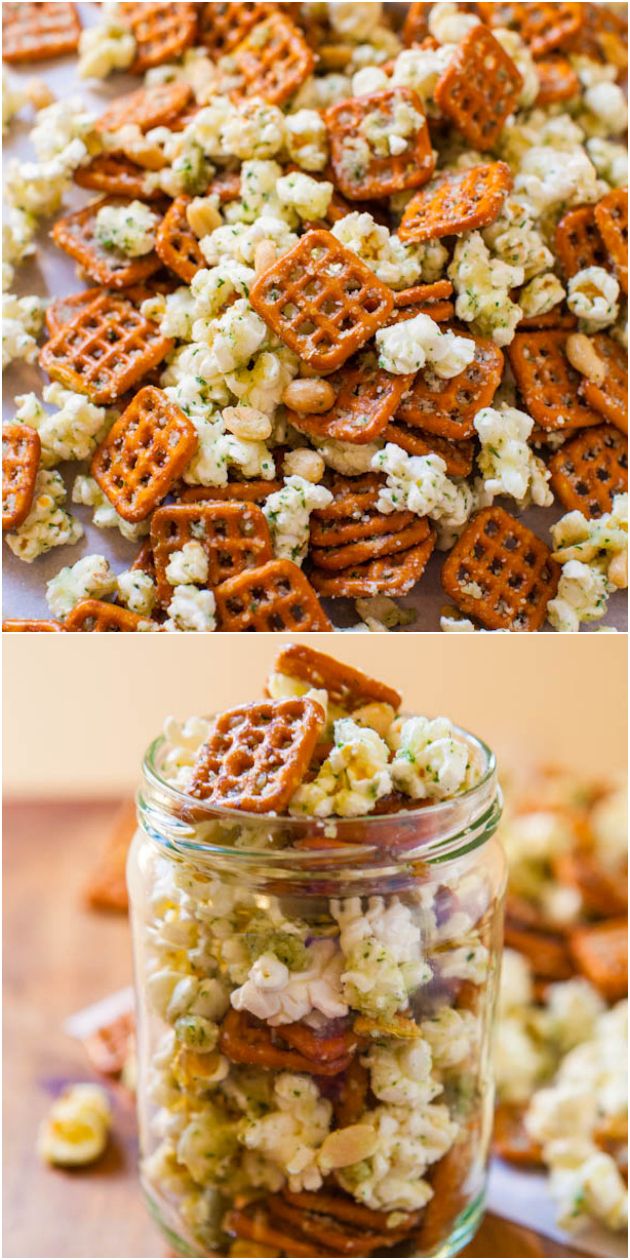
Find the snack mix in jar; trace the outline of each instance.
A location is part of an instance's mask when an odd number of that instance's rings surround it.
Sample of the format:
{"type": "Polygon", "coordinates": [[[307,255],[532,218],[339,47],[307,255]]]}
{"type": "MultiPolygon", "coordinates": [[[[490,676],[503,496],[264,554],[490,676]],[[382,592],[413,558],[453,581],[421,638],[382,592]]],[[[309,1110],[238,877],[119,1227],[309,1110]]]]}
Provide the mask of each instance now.
{"type": "Polygon", "coordinates": [[[235,1256],[454,1255],[474,1233],[482,1208],[493,1101],[490,1043],[501,937],[504,862],[494,834],[502,811],[494,756],[482,742],[446,719],[402,715],[397,691],[306,646],[283,647],[261,699],[207,719],[169,720],[147,755],[129,871],[135,942],[139,1036],[139,1095],[143,1184],[152,1210],[179,1254],[235,1256]]]}

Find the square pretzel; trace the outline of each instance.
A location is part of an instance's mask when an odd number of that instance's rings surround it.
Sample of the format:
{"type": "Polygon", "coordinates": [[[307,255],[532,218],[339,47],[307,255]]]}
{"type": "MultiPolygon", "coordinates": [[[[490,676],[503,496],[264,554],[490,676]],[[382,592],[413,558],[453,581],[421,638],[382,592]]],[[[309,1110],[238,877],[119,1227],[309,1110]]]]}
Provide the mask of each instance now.
{"type": "Polygon", "coordinates": [[[314,649],[309,646],[295,643],[282,647],[274,663],[274,672],[289,676],[310,688],[327,690],[330,700],[349,711],[368,703],[388,703],[395,711],[400,708],[402,697],[397,691],[358,670],[314,649]]]}
{"type": "Polygon", "coordinates": [[[136,41],[136,53],[130,73],[141,74],[153,67],[178,59],[194,42],[197,30],[197,18],[196,5],[192,3],[120,3],[119,8],[120,16],[129,27],[136,41]]]}
{"type": "Polygon", "coordinates": [[[173,348],[174,342],[161,334],[157,325],[143,316],[128,299],[104,292],[77,312],[44,346],[40,354],[40,365],[54,379],[73,391],[87,395],[94,404],[107,404],[114,402],[162,361],[173,348]]]}
{"type": "Polygon", "coordinates": [[[595,986],[606,1000],[612,1003],[621,1000],[627,994],[628,980],[628,919],[624,916],[577,928],[570,933],[569,944],[572,957],[580,973],[595,986]]]}
{"type": "Polygon", "coordinates": [[[421,43],[428,36],[428,18],[432,5],[428,3],[415,2],[409,4],[402,32],[403,43],[408,47],[421,43]]]}
{"type": "Polygon", "coordinates": [[[461,373],[450,379],[442,379],[426,370],[418,375],[407,397],[402,401],[395,418],[405,424],[453,440],[466,439],[475,436],[474,419],[477,412],[484,407],[490,406],[501,381],[504,361],[502,351],[488,340],[475,337],[475,358],[461,373]]]}
{"type": "Polygon", "coordinates": [[[256,280],[250,292],[250,304],[279,337],[301,358],[323,373],[330,373],[338,368],[384,324],[392,310],[394,300],[391,292],[355,254],[345,248],[325,229],[307,231],[294,247],[256,280]]]}
{"type": "Polygon", "coordinates": [[[95,452],[91,465],[91,473],[120,516],[125,520],[134,523],[145,520],[165,497],[190,460],[197,447],[197,432],[191,420],[159,389],[149,385],[141,389],[113,426],[105,439],[95,452]]]}
{"type": "Polygon", "coordinates": [[[300,568],[289,560],[273,560],[254,570],[249,570],[223,583],[214,590],[220,630],[231,632],[255,631],[262,632],[307,631],[330,631],[333,627],[324,612],[310,583],[300,568]]]}
{"type": "Polygon", "coordinates": [[[626,492],[628,488],[628,447],[627,438],[612,426],[603,425],[596,428],[588,428],[580,432],[557,451],[550,461],[551,477],[551,486],[556,496],[567,510],[579,509],[587,518],[595,518],[612,510],[614,496],[626,492]]]}
{"type": "Polygon", "coordinates": [[[177,503],[183,503],[192,504],[204,501],[223,503],[231,501],[254,504],[262,507],[268,497],[282,489],[284,483],[279,480],[250,479],[242,482],[232,481],[223,486],[202,486],[186,487],[177,493],[177,503]]]}
{"type": "Polygon", "coordinates": [[[352,566],[337,574],[315,568],[310,572],[313,585],[320,595],[331,598],[349,597],[353,599],[383,594],[395,597],[406,595],[418,582],[425,570],[435,544],[435,535],[430,531],[428,538],[405,551],[352,566]]]}
{"type": "Polygon", "coordinates": [[[609,260],[595,220],[595,206],[589,205],[570,209],[560,220],[556,228],[555,243],[555,251],[565,277],[569,279],[582,269],[594,266],[608,268],[609,260]]]}
{"type": "Polygon", "coordinates": [[[606,375],[603,383],[599,386],[585,377],[581,384],[580,391],[587,403],[624,433],[628,432],[628,364],[627,353],[619,343],[603,333],[597,333],[591,339],[595,352],[606,365],[606,375]]]}
{"type": "Polygon", "coordinates": [[[208,51],[215,61],[232,51],[258,23],[278,11],[278,5],[274,3],[257,2],[243,3],[214,3],[202,3],[199,24],[199,41],[208,51]]]}
{"type": "Polygon", "coordinates": [[[147,619],[126,609],[114,604],[94,599],[86,599],[77,604],[65,620],[65,630],[72,632],[137,632],[140,624],[145,623],[147,619]]]}
{"type": "Polygon", "coordinates": [[[172,202],[158,229],[156,236],[156,253],[163,264],[188,284],[200,269],[207,266],[198,241],[188,223],[186,212],[192,198],[186,195],[181,195],[172,202]]]}
{"type": "Polygon", "coordinates": [[[474,446],[472,440],[465,440],[454,442],[439,435],[408,427],[398,419],[389,424],[383,433],[383,441],[395,444],[413,456],[425,456],[434,453],[445,461],[447,475],[451,477],[467,477],[472,471],[474,446]]]}
{"type": "Polygon", "coordinates": [[[272,559],[272,546],[267,522],[259,505],[239,502],[203,502],[196,504],[176,504],[159,509],[153,516],[151,524],[151,539],[156,573],[157,595],[160,602],[166,605],[171,600],[173,588],[166,575],[167,566],[173,553],[183,548],[186,543],[197,541],[203,546],[208,560],[208,573],[207,586],[213,588],[248,569],[255,569],[272,559]]]}
{"type": "Polygon", "coordinates": [[[480,16],[492,26],[507,27],[516,30],[535,58],[539,58],[559,47],[570,47],[584,20],[584,10],[587,6],[581,3],[481,3],[477,5],[480,16]]]}
{"type": "Polygon", "coordinates": [[[122,197],[147,201],[158,200],[164,195],[158,187],[152,191],[147,189],[147,171],[124,155],[120,154],[103,154],[94,158],[86,165],[78,168],[73,175],[74,182],[80,187],[105,193],[110,196],[122,197]]]}
{"type": "MultiPolygon", "coordinates": [[[[316,549],[338,549],[365,540],[373,542],[380,536],[389,535],[416,525],[417,519],[415,514],[404,510],[385,515],[375,506],[365,510],[359,515],[350,514],[345,518],[327,518],[324,509],[318,519],[315,514],[311,517],[310,536],[313,558],[316,549]]],[[[330,567],[322,564],[323,568],[330,567]]]]}
{"type": "Polygon", "coordinates": [[[435,165],[435,157],[421,99],[408,87],[394,87],[364,96],[344,99],[326,110],[325,118],[330,144],[330,153],[334,182],[344,196],[353,200],[379,199],[407,189],[416,188],[431,178],[435,165]],[[401,108],[417,113],[418,123],[416,131],[406,139],[401,153],[390,152],[388,138],[394,130],[397,110],[401,108]]]}
{"type": "Polygon", "coordinates": [[[106,249],[96,238],[96,222],[99,211],[106,206],[123,206],[129,204],[126,200],[114,197],[105,197],[57,220],[51,234],[56,245],[79,262],[84,271],[94,280],[105,287],[116,289],[124,288],[140,283],[160,268],[161,261],[154,249],[143,257],[130,258],[115,251],[106,249]]]}
{"type": "Polygon", "coordinates": [[[278,813],[284,811],[305,776],[325,719],[324,711],[317,701],[307,698],[296,698],[245,704],[221,714],[215,720],[211,734],[196,758],[190,794],[210,805],[243,810],[250,813],[278,813]]]}
{"type": "Polygon", "coordinates": [[[306,415],[287,410],[287,419],[292,426],[316,440],[332,439],[358,444],[371,443],[381,434],[400,403],[404,394],[414,379],[414,375],[395,376],[378,367],[378,356],[369,348],[361,352],[338,372],[328,378],[337,396],[331,409],[323,414],[306,415]]]}
{"type": "Polygon", "coordinates": [[[424,542],[430,534],[430,527],[427,518],[417,518],[399,527],[388,516],[389,528],[382,532],[375,532],[370,536],[350,540],[337,546],[311,546],[310,557],[313,564],[321,571],[337,574],[383,557],[399,554],[424,542]]]}
{"type": "Polygon", "coordinates": [[[35,3],[2,3],[3,60],[10,63],[26,63],[49,59],[76,51],[78,44],[81,28],[76,5],[59,1],[54,3],[41,2],[35,3]]]}
{"type": "Polygon", "coordinates": [[[448,171],[440,174],[412,198],[405,209],[398,233],[401,239],[407,241],[423,241],[470,231],[493,223],[499,215],[512,185],[511,169],[503,161],[476,166],[464,171],[448,171]]]}
{"type": "Polygon", "coordinates": [[[34,496],[37,475],[39,467],[41,448],[39,433],[28,425],[15,422],[2,424],[2,531],[12,530],[21,525],[30,512],[34,496]]]}
{"type": "Polygon", "coordinates": [[[173,81],[141,88],[120,97],[111,104],[95,123],[95,129],[101,132],[114,132],[128,124],[135,124],[143,133],[155,127],[167,124],[182,112],[191,99],[192,90],[189,84],[181,81],[173,81]]]}
{"type": "Polygon", "coordinates": [[[474,148],[484,152],[496,144],[507,118],[515,110],[523,85],[521,76],[512,60],[485,25],[480,23],[473,27],[458,45],[446,69],[437,82],[434,93],[434,99],[441,112],[449,118],[474,148]]]}
{"type": "Polygon", "coordinates": [[[526,405],[526,409],[542,428],[552,431],[598,424],[600,420],[598,413],[582,403],[578,390],[581,378],[569,363],[565,353],[565,347],[568,334],[565,330],[549,330],[517,333],[508,349],[508,356],[517,385],[526,405]]]}
{"type": "Polygon", "coordinates": [[[501,507],[491,507],[478,512],[468,524],[443,565],[442,572],[442,586],[454,604],[464,612],[475,617],[487,628],[532,632],[540,630],[545,621],[548,602],[556,595],[560,567],[552,560],[550,549],[528,528],[501,507]]]}
{"type": "Polygon", "coordinates": [[[580,82],[577,74],[568,60],[564,57],[557,56],[538,61],[536,65],[539,81],[539,90],[535,102],[537,107],[571,99],[579,95],[580,89],[580,82]]]}
{"type": "Polygon", "coordinates": [[[280,105],[293,96],[312,72],[315,64],[315,57],[298,28],[284,13],[276,12],[254,26],[232,51],[229,57],[241,82],[235,94],[250,97],[259,97],[268,103],[280,105]]]}
{"type": "Polygon", "coordinates": [[[42,619],[10,619],[2,622],[2,633],[13,632],[61,632],[65,630],[64,626],[54,620],[42,619]]]}
{"type": "Polygon", "coordinates": [[[627,295],[628,289],[628,196],[627,187],[610,190],[595,207],[595,220],[605,246],[613,262],[616,275],[623,290],[627,295]]]}

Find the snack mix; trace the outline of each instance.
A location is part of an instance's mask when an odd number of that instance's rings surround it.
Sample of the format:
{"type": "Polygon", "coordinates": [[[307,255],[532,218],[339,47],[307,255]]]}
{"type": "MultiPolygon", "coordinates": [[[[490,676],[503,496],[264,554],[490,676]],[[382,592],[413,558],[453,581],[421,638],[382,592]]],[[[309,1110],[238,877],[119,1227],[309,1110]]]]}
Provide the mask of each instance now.
{"type": "Polygon", "coordinates": [[[40,365],[47,379],[16,398],[4,432],[3,523],[10,552],[28,564],[54,547],[79,545],[85,530],[71,503],[92,511],[95,527],[120,533],[130,546],[123,572],[100,553],[70,557],[45,587],[50,619],[4,623],[12,631],[387,630],[413,621],[414,611],[396,602],[413,592],[417,610],[428,564],[449,597],[438,626],[448,632],[576,631],[589,622],[604,630],[610,595],[627,586],[627,195],[624,6],[615,4],[410,4],[399,30],[389,4],[92,4],[84,30],[75,4],[3,4],[4,58],[3,121],[34,108],[33,160],[8,159],[5,180],[3,364],[40,365]],[[93,112],[74,94],[55,99],[45,83],[27,78],[22,64],[71,54],[89,87],[120,71],[136,77],[136,85],[93,112]],[[84,289],[43,299],[13,292],[20,264],[34,256],[46,235],[76,263],[84,289]],[[221,514],[228,499],[234,512],[224,539],[221,514]],[[162,564],[166,534],[181,540],[162,564]],[[95,198],[81,206],[77,186],[95,198]]]}
{"type": "Polygon", "coordinates": [[[143,1183],[154,1213],[188,1255],[389,1255],[431,1255],[472,1235],[481,1207],[491,1119],[490,1034],[498,969],[504,861],[494,833],[501,812],[492,755],[484,745],[443,717],[405,716],[397,691],[305,646],[282,648],[261,699],[212,718],[169,719],[146,764],[129,867],[140,1024],[138,1081],[143,1183]]]}

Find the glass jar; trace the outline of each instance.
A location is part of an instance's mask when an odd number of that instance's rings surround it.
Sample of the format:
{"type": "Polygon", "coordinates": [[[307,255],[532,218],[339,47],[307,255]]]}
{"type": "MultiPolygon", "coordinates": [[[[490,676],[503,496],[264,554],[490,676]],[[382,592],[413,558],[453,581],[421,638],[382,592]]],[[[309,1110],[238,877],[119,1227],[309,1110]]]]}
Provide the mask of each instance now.
{"type": "Polygon", "coordinates": [[[139,825],[129,861],[138,1017],[138,1088],[142,1183],[152,1211],[178,1254],[200,1256],[455,1255],[473,1235],[482,1211],[493,1104],[490,1041],[501,945],[504,862],[495,834],[502,807],[494,757],[486,745],[460,730],[483,772],[478,785],[451,800],[353,819],[263,817],[208,807],[164,781],[165,741],[157,740],[147,753],[138,800],[139,825]]]}

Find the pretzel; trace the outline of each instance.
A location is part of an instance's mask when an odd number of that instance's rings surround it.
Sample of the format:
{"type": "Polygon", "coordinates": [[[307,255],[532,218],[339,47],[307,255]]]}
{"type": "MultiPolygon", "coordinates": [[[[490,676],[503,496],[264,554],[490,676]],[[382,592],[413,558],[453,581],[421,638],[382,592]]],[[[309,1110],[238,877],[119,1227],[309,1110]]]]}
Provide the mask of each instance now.
{"type": "MultiPolygon", "coordinates": [[[[51,338],[74,317],[78,310],[84,307],[101,295],[102,289],[97,286],[68,295],[52,299],[47,306],[45,316],[46,327],[51,338]]],[[[155,292],[170,292],[171,280],[164,282],[152,278],[150,287],[144,285],[132,286],[117,295],[125,297],[137,307],[155,292]]]]}
{"type": "Polygon", "coordinates": [[[121,3],[119,7],[120,16],[130,29],[136,41],[136,55],[129,71],[134,74],[142,74],[150,68],[178,59],[194,42],[197,28],[196,4],[192,3],[143,3],[121,3]]]}
{"type": "Polygon", "coordinates": [[[382,474],[368,473],[355,477],[349,477],[336,473],[327,478],[326,485],[333,497],[326,509],[318,509],[313,513],[312,520],[323,521],[339,520],[344,522],[349,519],[360,520],[366,511],[376,507],[380,491],[386,482],[382,474]]]}
{"type": "Polygon", "coordinates": [[[580,88],[580,82],[578,76],[569,61],[563,57],[556,56],[537,61],[536,68],[539,79],[539,90],[536,99],[537,107],[571,99],[579,94],[580,88]]]}
{"type": "Polygon", "coordinates": [[[589,518],[598,517],[612,510],[614,495],[626,492],[628,487],[628,440],[616,429],[607,424],[581,431],[554,454],[549,464],[551,471],[551,486],[556,496],[568,511],[576,509],[589,518]]]}
{"type": "Polygon", "coordinates": [[[65,627],[59,623],[53,620],[41,619],[10,619],[2,622],[2,632],[55,632],[64,631],[65,627]]]}
{"type": "Polygon", "coordinates": [[[248,1254],[258,1254],[271,1256],[318,1257],[322,1255],[321,1250],[314,1248],[299,1237],[290,1236],[282,1230],[275,1229],[270,1222],[268,1215],[260,1206],[254,1204],[244,1209],[232,1209],[223,1220],[223,1228],[228,1234],[232,1234],[264,1249],[259,1252],[248,1250],[248,1254]]]}
{"type": "Polygon", "coordinates": [[[470,231],[493,223],[499,215],[513,182],[509,166],[503,162],[493,162],[458,171],[444,171],[412,197],[405,210],[398,231],[399,237],[405,241],[423,241],[470,231]]]}
{"type": "Polygon", "coordinates": [[[428,3],[413,3],[409,4],[402,31],[402,40],[407,47],[421,43],[428,34],[428,17],[432,5],[428,3]]]}
{"type": "Polygon", "coordinates": [[[536,331],[547,328],[557,331],[573,331],[577,326],[577,318],[569,312],[563,312],[560,304],[550,311],[542,314],[520,319],[517,326],[519,331],[531,330],[536,331]]]}
{"type": "Polygon", "coordinates": [[[33,501],[41,451],[41,444],[39,433],[29,425],[14,422],[2,424],[2,531],[12,530],[21,525],[30,512],[33,501]]]}
{"type": "Polygon", "coordinates": [[[412,318],[419,314],[426,314],[437,323],[451,321],[454,316],[454,304],[449,300],[453,291],[452,284],[448,281],[438,281],[433,283],[419,284],[406,289],[394,292],[394,309],[387,321],[386,326],[412,318]]]}
{"type": "Polygon", "coordinates": [[[59,0],[54,3],[2,3],[2,56],[4,61],[11,63],[26,63],[49,59],[76,51],[78,44],[81,28],[76,6],[72,3],[64,3],[59,0]]]}
{"type": "Polygon", "coordinates": [[[101,208],[105,206],[122,206],[128,203],[121,198],[105,197],[57,220],[51,232],[52,238],[57,246],[78,261],[86,273],[101,285],[114,289],[118,289],[138,284],[160,268],[160,260],[155,251],[139,258],[129,258],[107,249],[99,243],[95,231],[96,219],[101,208]]]}
{"type": "Polygon", "coordinates": [[[126,867],[129,848],[136,829],[136,814],[135,801],[131,800],[125,803],[118,812],[113,826],[107,837],[104,847],[91,874],[84,890],[84,900],[91,909],[119,912],[127,912],[129,904],[126,876],[126,867]]]}
{"type": "Polygon", "coordinates": [[[575,208],[566,212],[557,225],[555,239],[555,251],[565,277],[569,279],[579,271],[592,266],[608,267],[607,254],[595,221],[595,206],[589,205],[575,208]]]}
{"type": "Polygon", "coordinates": [[[445,461],[447,474],[452,477],[465,477],[471,473],[473,461],[473,444],[471,440],[455,442],[431,433],[425,433],[421,430],[410,429],[398,419],[386,427],[382,435],[384,441],[393,443],[412,455],[422,456],[436,454],[445,461]]]}
{"type": "Polygon", "coordinates": [[[626,188],[616,188],[607,193],[595,207],[595,221],[605,246],[613,262],[617,278],[624,293],[628,293],[628,194],[626,188]]]}
{"type": "Polygon", "coordinates": [[[152,191],[147,188],[147,173],[145,169],[122,154],[103,154],[94,158],[87,164],[78,168],[73,175],[74,182],[80,187],[99,191],[110,195],[149,201],[163,198],[163,191],[159,187],[152,191]]]}
{"type": "Polygon", "coordinates": [[[134,632],[138,630],[139,625],[147,620],[141,616],[114,604],[94,599],[86,599],[77,604],[65,620],[65,627],[67,631],[76,632],[134,632]]]}
{"type": "Polygon", "coordinates": [[[495,1109],[492,1147],[495,1155],[509,1163],[521,1167],[530,1168],[543,1165],[541,1146],[531,1138],[524,1124],[525,1105],[521,1104],[499,1103],[495,1109]]]}
{"type": "Polygon", "coordinates": [[[197,433],[192,421],[159,389],[149,385],[141,389],[113,426],[94,454],[91,465],[91,473],[120,516],[133,523],[146,519],[160,503],[189,462],[197,447],[197,433]]]}
{"type": "Polygon", "coordinates": [[[626,879],[621,878],[622,870],[609,871],[599,862],[596,853],[577,849],[568,849],[553,855],[551,863],[554,877],[561,885],[575,888],[579,892],[582,908],[589,914],[604,918],[615,917],[627,914],[628,906],[628,891],[626,879]]]}
{"type": "Polygon", "coordinates": [[[100,116],[95,124],[95,129],[101,132],[113,132],[129,124],[135,124],[143,133],[154,127],[165,125],[182,112],[192,97],[192,90],[189,84],[182,81],[172,81],[141,88],[120,97],[100,116]]]}
{"type": "Polygon", "coordinates": [[[83,1039],[84,1048],[92,1066],[101,1074],[112,1077],[120,1076],[128,1060],[134,1038],[135,1024],[134,1015],[130,1012],[124,1012],[83,1039]]]}
{"type": "Polygon", "coordinates": [[[313,688],[327,690],[331,702],[351,712],[355,709],[369,703],[387,703],[397,712],[402,702],[402,697],[397,691],[358,670],[314,649],[309,646],[295,643],[283,647],[277,655],[274,665],[274,672],[285,674],[313,688]]]}
{"type": "Polygon", "coordinates": [[[240,171],[221,171],[212,179],[208,187],[207,195],[216,196],[221,205],[240,199],[241,187],[241,176],[240,171]]]}
{"type": "Polygon", "coordinates": [[[322,1189],[315,1193],[307,1191],[291,1191],[286,1185],[281,1192],[285,1202],[307,1213],[314,1213],[328,1217],[333,1220],[347,1223],[361,1230],[371,1232],[376,1231],[387,1235],[391,1242],[393,1234],[404,1237],[420,1218],[421,1212],[397,1213],[397,1216],[407,1217],[392,1228],[390,1224],[391,1212],[379,1211],[368,1207],[337,1191],[322,1189]]]}
{"type": "Polygon", "coordinates": [[[418,187],[430,178],[435,167],[435,158],[421,100],[409,87],[393,87],[363,96],[345,99],[330,107],[325,113],[330,145],[330,159],[335,183],[343,195],[353,200],[375,199],[390,196],[397,192],[418,187]],[[402,153],[381,155],[370,145],[364,129],[369,119],[377,118],[385,136],[393,127],[398,104],[415,111],[421,121],[419,128],[408,141],[402,153]],[[357,139],[368,147],[369,157],[366,167],[356,157],[357,139]]]}
{"type": "Polygon", "coordinates": [[[329,373],[338,368],[384,324],[393,307],[393,294],[354,253],[344,248],[326,229],[308,231],[295,246],[257,279],[250,292],[250,304],[272,329],[298,356],[320,372],[329,373]]]}
{"type": "Polygon", "coordinates": [[[359,1044],[359,1040],[352,1028],[343,1027],[344,1020],[333,1020],[328,1025],[316,1030],[310,1028],[306,1025],[298,1022],[281,1026],[280,1033],[283,1041],[311,1061],[326,1063],[338,1060],[350,1054],[354,1055],[359,1044]]]}
{"type": "Polygon", "coordinates": [[[73,391],[87,395],[94,404],[109,404],[122,396],[170,353],[175,342],[161,334],[157,325],[140,313],[128,299],[103,292],[88,305],[79,309],[74,317],[44,345],[40,355],[40,365],[54,379],[73,391]]]}
{"type": "Polygon", "coordinates": [[[587,403],[624,433],[628,431],[628,381],[627,354],[619,343],[603,333],[597,333],[591,339],[596,355],[606,363],[606,378],[601,386],[585,378],[580,385],[580,391],[587,403]]]}
{"type": "Polygon", "coordinates": [[[249,97],[259,97],[269,103],[280,105],[293,96],[312,72],[315,62],[314,54],[306,42],[297,26],[284,13],[276,12],[254,26],[232,51],[231,58],[242,83],[237,93],[249,97]]]}
{"type": "Polygon", "coordinates": [[[545,621],[547,605],[556,592],[560,570],[551,557],[550,550],[534,533],[502,508],[495,506],[480,511],[471,519],[443,565],[442,584],[447,594],[462,611],[476,617],[490,629],[504,628],[515,631],[535,631],[540,629],[545,621]]]}
{"type": "MultiPolygon", "coordinates": [[[[327,1253],[337,1257],[350,1256],[364,1256],[373,1254],[377,1247],[382,1248],[400,1240],[401,1234],[385,1232],[380,1234],[367,1230],[364,1226],[358,1231],[345,1222],[338,1222],[329,1216],[320,1214],[325,1208],[319,1209],[315,1207],[306,1210],[303,1206],[296,1207],[282,1195],[270,1195],[266,1201],[266,1207],[272,1219],[284,1225],[300,1230],[305,1237],[312,1240],[326,1249],[327,1253]]],[[[318,1195],[312,1195],[311,1199],[316,1199],[318,1195]]]]}
{"type": "Polygon", "coordinates": [[[414,513],[406,511],[394,512],[386,515],[375,507],[366,509],[360,516],[349,515],[346,520],[338,517],[327,518],[325,509],[311,517],[310,532],[310,543],[312,548],[338,548],[364,540],[370,541],[382,535],[391,535],[416,524],[417,518],[414,513]]]}
{"type": "Polygon", "coordinates": [[[503,353],[491,341],[475,337],[475,358],[461,373],[450,379],[442,379],[426,371],[418,375],[408,395],[403,401],[394,419],[449,439],[460,440],[475,436],[474,417],[480,409],[490,406],[501,381],[503,369],[503,353]]]}
{"type": "Polygon", "coordinates": [[[200,6],[199,31],[199,43],[207,48],[214,61],[228,53],[260,22],[279,10],[276,3],[257,3],[205,3],[200,6]]]}
{"type": "Polygon", "coordinates": [[[556,982],[569,979],[575,971],[566,943],[561,935],[549,932],[526,930],[513,926],[509,920],[505,923],[505,945],[523,955],[528,961],[535,976],[539,979],[556,982]]]}
{"type": "Polygon", "coordinates": [[[446,69],[438,80],[434,92],[435,103],[443,114],[447,116],[475,149],[486,151],[496,144],[507,117],[515,110],[523,85],[522,78],[514,63],[486,26],[480,23],[471,29],[457,46],[446,69]]]}
{"type": "MultiPolygon", "coordinates": [[[[354,1058],[341,1079],[340,1088],[333,1102],[334,1127],[339,1128],[347,1127],[356,1123],[360,1120],[366,1109],[370,1080],[369,1074],[358,1055],[354,1058]]],[[[322,837],[332,841],[332,837],[322,837]]],[[[341,843],[335,840],[335,844],[341,843]]]]}
{"type": "Polygon", "coordinates": [[[370,562],[380,557],[394,555],[424,542],[430,534],[430,528],[427,518],[417,518],[414,522],[399,529],[352,541],[337,547],[311,547],[310,555],[314,565],[327,572],[338,573],[370,562]]]}
{"type": "Polygon", "coordinates": [[[188,486],[177,494],[177,503],[254,503],[261,507],[270,496],[281,490],[284,483],[280,481],[265,481],[259,479],[250,481],[229,481],[226,486],[188,486]]]}
{"type": "Polygon", "coordinates": [[[414,1238],[414,1243],[420,1256],[428,1256],[435,1252],[444,1238],[448,1236],[458,1216],[465,1206],[468,1198],[468,1184],[473,1165],[478,1157],[480,1135],[473,1128],[463,1134],[443,1157],[431,1167],[427,1175],[434,1192],[423,1212],[419,1229],[414,1238]]]}
{"type": "Polygon", "coordinates": [[[317,1061],[281,1044],[284,1039],[285,1027],[272,1028],[253,1017],[246,1011],[238,1012],[232,1009],[225,1017],[222,1024],[219,1041],[219,1048],[231,1062],[247,1064],[270,1069],[303,1072],[316,1076],[335,1077],[346,1069],[352,1060],[352,1052],[347,1052],[335,1060],[317,1061]]]}
{"type": "Polygon", "coordinates": [[[304,415],[288,410],[287,419],[292,426],[316,440],[332,439],[359,444],[372,442],[381,434],[398,407],[405,392],[413,382],[414,375],[393,375],[378,367],[378,357],[371,348],[361,352],[341,369],[329,378],[336,395],[335,402],[328,412],[315,415],[304,415]]]}
{"type": "Polygon", "coordinates": [[[272,559],[272,548],[268,525],[261,508],[252,503],[235,502],[202,502],[198,504],[179,504],[166,506],[155,512],[151,522],[151,540],[155,565],[158,600],[167,605],[172,596],[172,586],[167,579],[166,571],[171,555],[192,541],[198,541],[203,546],[208,562],[207,586],[211,588],[247,570],[255,569],[272,559]]]}
{"type": "Polygon", "coordinates": [[[585,3],[580,6],[583,12],[583,22],[579,30],[568,43],[572,52],[582,53],[597,61],[603,60],[617,66],[622,70],[627,67],[627,19],[605,4],[593,3],[585,3]]]}
{"type": "Polygon", "coordinates": [[[402,552],[354,566],[338,574],[314,568],[310,574],[314,588],[320,595],[332,598],[346,597],[353,598],[369,597],[381,593],[395,597],[407,594],[422,576],[434,547],[435,538],[432,531],[425,541],[402,552]]]}
{"type": "Polygon", "coordinates": [[[481,18],[492,26],[507,27],[517,30],[535,58],[539,58],[559,47],[568,47],[579,31],[584,19],[583,12],[585,5],[581,3],[478,3],[477,9],[481,18]]]}
{"type": "Polygon", "coordinates": [[[206,266],[198,241],[188,224],[186,209],[192,198],[182,194],[172,202],[157,231],[155,249],[161,261],[187,284],[191,282],[197,271],[206,266]]]}
{"type": "Polygon", "coordinates": [[[221,584],[215,591],[216,606],[221,629],[225,631],[330,631],[332,627],[319,602],[313,588],[300,568],[289,560],[273,560],[253,571],[247,571],[221,584]]]}
{"type": "Polygon", "coordinates": [[[528,412],[543,429],[553,431],[576,427],[584,427],[601,423],[598,412],[582,403],[578,390],[581,379],[566,357],[565,348],[568,332],[561,330],[545,330],[536,332],[517,333],[508,348],[508,355],[512,371],[528,412]]]}
{"type": "Polygon", "coordinates": [[[366,1016],[358,1016],[354,1022],[355,1032],[361,1036],[380,1040],[391,1037],[406,1040],[417,1040],[422,1038],[422,1028],[408,1015],[396,1014],[389,1020],[381,1020],[366,1016]]]}
{"type": "Polygon", "coordinates": [[[608,1002],[614,1003],[626,996],[628,984],[628,950],[627,919],[611,919],[603,923],[593,924],[575,929],[569,936],[570,951],[578,969],[599,991],[608,1002]]]}

